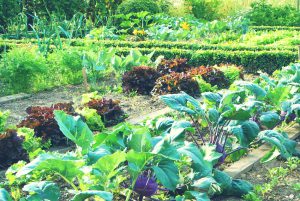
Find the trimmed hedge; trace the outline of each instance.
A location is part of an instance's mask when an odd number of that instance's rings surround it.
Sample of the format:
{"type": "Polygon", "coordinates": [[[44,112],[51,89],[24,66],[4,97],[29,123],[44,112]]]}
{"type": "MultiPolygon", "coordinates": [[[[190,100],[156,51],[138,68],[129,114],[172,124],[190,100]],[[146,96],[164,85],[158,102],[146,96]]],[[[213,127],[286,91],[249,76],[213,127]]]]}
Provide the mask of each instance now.
{"type": "MultiPolygon", "coordinates": [[[[280,68],[296,61],[298,56],[297,52],[285,51],[261,51],[257,52],[253,51],[226,51],[214,50],[216,51],[208,50],[205,51],[201,50],[196,51],[177,49],[167,49],[159,48],[154,49],[140,48],[138,50],[145,54],[150,53],[155,50],[154,58],[162,54],[166,59],[171,59],[177,57],[182,58],[186,58],[189,60],[189,64],[193,66],[207,65],[226,64],[231,64],[240,65],[244,67],[245,72],[250,73],[256,73],[260,71],[271,73],[280,68]]],[[[128,54],[131,48],[118,48],[117,53],[128,54]]]]}
{"type": "Polygon", "coordinates": [[[250,29],[257,31],[270,31],[283,30],[296,31],[300,31],[300,27],[292,26],[250,26],[250,29]]]}

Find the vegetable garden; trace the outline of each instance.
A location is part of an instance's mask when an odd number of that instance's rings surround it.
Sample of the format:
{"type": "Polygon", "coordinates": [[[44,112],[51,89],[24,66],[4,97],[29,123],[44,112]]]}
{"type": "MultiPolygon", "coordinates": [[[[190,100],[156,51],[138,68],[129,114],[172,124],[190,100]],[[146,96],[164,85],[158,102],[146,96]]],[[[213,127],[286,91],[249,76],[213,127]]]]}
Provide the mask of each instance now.
{"type": "Polygon", "coordinates": [[[249,8],[225,17],[220,10],[223,0],[185,0],[180,3],[166,0],[153,1],[130,0],[69,2],[65,1],[38,1],[31,2],[1,2],[0,75],[0,201],[37,201],[44,200],[56,201],[63,200],[82,201],[86,200],[173,201],[246,200],[250,201],[269,200],[300,200],[300,150],[299,145],[300,97],[300,11],[288,3],[282,7],[277,7],[263,0],[255,2],[249,8]],[[246,168],[242,167],[233,175],[232,168],[244,162],[251,164],[246,168]],[[10,101],[27,93],[27,99],[10,101]],[[267,172],[261,173],[269,164],[275,164],[267,172]],[[262,182],[260,174],[265,174],[262,182]],[[281,186],[285,191],[277,191],[281,186]]]}

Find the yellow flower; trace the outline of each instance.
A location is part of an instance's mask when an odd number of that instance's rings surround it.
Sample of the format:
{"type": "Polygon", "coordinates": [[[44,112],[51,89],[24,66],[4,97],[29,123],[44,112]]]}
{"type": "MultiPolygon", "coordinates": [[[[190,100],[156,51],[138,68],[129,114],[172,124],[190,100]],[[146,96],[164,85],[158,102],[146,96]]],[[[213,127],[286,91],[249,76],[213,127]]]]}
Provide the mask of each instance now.
{"type": "Polygon", "coordinates": [[[146,34],[144,30],[140,30],[138,33],[141,35],[145,35],[146,34]]]}
{"type": "Polygon", "coordinates": [[[139,31],[135,29],[133,32],[133,35],[138,35],[139,31]]]}
{"type": "Polygon", "coordinates": [[[190,25],[186,22],[182,22],[184,23],[180,23],[182,24],[180,25],[182,29],[186,30],[190,30],[190,25]]]}

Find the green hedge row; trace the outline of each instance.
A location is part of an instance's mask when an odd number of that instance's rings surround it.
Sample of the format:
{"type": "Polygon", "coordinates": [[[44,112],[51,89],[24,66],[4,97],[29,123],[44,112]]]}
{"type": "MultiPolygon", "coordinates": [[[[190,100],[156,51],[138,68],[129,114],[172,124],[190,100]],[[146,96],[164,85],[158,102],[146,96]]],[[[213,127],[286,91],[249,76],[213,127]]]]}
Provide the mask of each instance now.
{"type": "MultiPolygon", "coordinates": [[[[198,50],[213,50],[236,51],[266,51],[281,50],[296,51],[298,50],[297,46],[266,46],[262,45],[258,46],[235,45],[202,44],[193,42],[177,42],[155,41],[142,41],[136,42],[130,41],[108,40],[89,40],[75,39],[71,41],[71,46],[91,46],[116,47],[141,48],[168,48],[175,49],[198,50]]],[[[37,43],[37,40],[32,39],[30,40],[8,40],[2,41],[9,44],[17,43],[18,44],[31,42],[32,43],[37,43]]],[[[62,39],[63,42],[67,42],[66,39],[62,39]]]]}
{"type": "Polygon", "coordinates": [[[202,44],[193,42],[176,42],[154,41],[143,41],[137,42],[127,41],[105,40],[98,40],[100,41],[94,40],[73,40],[71,43],[72,46],[83,46],[88,45],[86,46],[94,45],[108,47],[117,47],[140,48],[167,48],[176,49],[199,50],[213,50],[236,51],[263,51],[282,50],[297,51],[297,46],[274,46],[276,47],[268,46],[254,46],[238,45],[234,45],[202,44]]]}
{"type": "MultiPolygon", "coordinates": [[[[243,66],[246,73],[256,73],[260,71],[271,73],[280,68],[296,61],[297,61],[298,54],[290,51],[261,51],[257,52],[251,51],[236,51],[204,50],[193,51],[189,50],[175,49],[167,49],[159,48],[153,49],[141,48],[137,48],[143,53],[149,53],[155,50],[155,57],[161,55],[168,59],[178,57],[183,58],[187,58],[190,64],[194,66],[207,65],[224,64],[229,63],[243,66]]],[[[117,52],[121,53],[126,54],[130,51],[130,48],[118,48],[117,52]]]]}
{"type": "Polygon", "coordinates": [[[290,26],[250,26],[250,29],[257,31],[268,31],[283,30],[296,31],[300,31],[300,27],[290,26]]]}

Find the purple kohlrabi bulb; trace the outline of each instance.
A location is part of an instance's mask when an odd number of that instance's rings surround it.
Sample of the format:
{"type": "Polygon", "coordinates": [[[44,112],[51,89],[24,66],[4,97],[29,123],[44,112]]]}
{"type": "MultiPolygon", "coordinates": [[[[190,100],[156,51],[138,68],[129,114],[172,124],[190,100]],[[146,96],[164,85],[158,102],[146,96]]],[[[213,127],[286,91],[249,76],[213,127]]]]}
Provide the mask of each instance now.
{"type": "Polygon", "coordinates": [[[155,177],[150,177],[150,178],[145,175],[140,175],[137,180],[134,187],[134,191],[139,194],[143,196],[145,196],[149,197],[155,194],[158,188],[158,185],[154,178],[155,177]]]}

